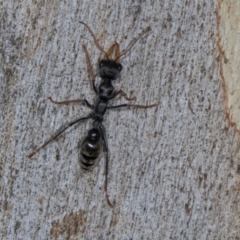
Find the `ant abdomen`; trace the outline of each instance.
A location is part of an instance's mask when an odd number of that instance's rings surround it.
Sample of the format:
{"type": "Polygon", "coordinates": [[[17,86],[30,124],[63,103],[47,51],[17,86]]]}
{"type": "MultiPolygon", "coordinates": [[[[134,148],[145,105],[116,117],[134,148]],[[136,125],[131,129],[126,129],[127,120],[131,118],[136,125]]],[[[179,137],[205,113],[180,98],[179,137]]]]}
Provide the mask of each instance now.
{"type": "Polygon", "coordinates": [[[100,131],[96,128],[92,128],[94,129],[89,130],[87,137],[84,139],[81,145],[81,153],[80,151],[79,161],[81,166],[84,170],[88,170],[92,168],[102,151],[102,145],[103,147],[102,139],[100,131]]]}

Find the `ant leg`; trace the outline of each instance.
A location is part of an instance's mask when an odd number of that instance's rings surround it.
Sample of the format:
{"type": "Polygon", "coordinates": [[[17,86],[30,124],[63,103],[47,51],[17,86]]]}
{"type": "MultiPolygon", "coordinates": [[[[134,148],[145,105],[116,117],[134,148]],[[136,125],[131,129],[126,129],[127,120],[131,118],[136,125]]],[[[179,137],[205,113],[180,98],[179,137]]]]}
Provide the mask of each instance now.
{"type": "Polygon", "coordinates": [[[110,207],[114,207],[113,206],[109,199],[107,190],[107,186],[108,168],[109,159],[108,156],[108,146],[107,142],[105,129],[103,125],[101,123],[100,125],[100,129],[102,136],[105,147],[106,155],[105,171],[105,180],[104,189],[107,202],[110,207]]]}
{"type": "Polygon", "coordinates": [[[67,129],[75,124],[75,123],[87,120],[87,119],[91,118],[91,115],[89,115],[89,116],[81,118],[80,118],[69,123],[68,124],[66,127],[61,130],[50,139],[47,141],[41,146],[34,151],[30,154],[27,156],[30,158],[42,149],[48,144],[54,140],[67,129]]]}
{"type": "Polygon", "coordinates": [[[132,107],[141,108],[145,109],[150,108],[157,106],[157,104],[145,105],[130,104],[120,104],[122,105],[110,106],[106,108],[109,109],[114,109],[124,107],[132,107]]]}
{"type": "Polygon", "coordinates": [[[79,99],[71,100],[63,101],[57,102],[59,101],[55,101],[50,97],[48,98],[52,103],[57,104],[63,104],[76,103],[80,103],[84,102],[89,108],[93,109],[94,107],[93,105],[89,103],[86,99],[79,99]]]}
{"type": "Polygon", "coordinates": [[[128,97],[126,93],[122,90],[121,90],[114,92],[112,96],[109,98],[111,99],[115,97],[119,94],[127,100],[130,101],[137,99],[136,98],[135,96],[131,97],[128,97]]]}
{"type": "Polygon", "coordinates": [[[131,50],[132,47],[136,44],[139,39],[150,31],[151,31],[151,28],[149,27],[147,28],[133,41],[128,48],[124,50],[120,55],[119,53],[118,59],[117,57],[116,61],[122,57],[124,55],[131,50]]]}
{"type": "Polygon", "coordinates": [[[85,45],[82,45],[82,47],[85,53],[87,62],[88,70],[90,75],[91,83],[92,87],[96,94],[98,94],[97,87],[96,89],[95,82],[95,77],[92,65],[91,63],[89,54],[85,45]]]}
{"type": "Polygon", "coordinates": [[[94,34],[90,28],[87,24],[81,21],[79,22],[82,24],[87,28],[89,32],[92,36],[94,40],[95,44],[99,50],[105,54],[106,57],[107,55],[107,54],[98,42],[94,34]]]}

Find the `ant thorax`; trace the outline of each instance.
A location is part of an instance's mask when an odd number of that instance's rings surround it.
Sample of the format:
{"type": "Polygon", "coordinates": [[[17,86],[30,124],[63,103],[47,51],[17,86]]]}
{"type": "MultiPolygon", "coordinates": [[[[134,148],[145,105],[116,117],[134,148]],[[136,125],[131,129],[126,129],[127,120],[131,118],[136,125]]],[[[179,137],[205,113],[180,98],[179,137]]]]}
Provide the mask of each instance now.
{"type": "Polygon", "coordinates": [[[114,88],[112,84],[110,79],[104,79],[101,83],[98,88],[99,96],[100,99],[105,100],[106,100],[110,99],[114,92],[114,88]]]}

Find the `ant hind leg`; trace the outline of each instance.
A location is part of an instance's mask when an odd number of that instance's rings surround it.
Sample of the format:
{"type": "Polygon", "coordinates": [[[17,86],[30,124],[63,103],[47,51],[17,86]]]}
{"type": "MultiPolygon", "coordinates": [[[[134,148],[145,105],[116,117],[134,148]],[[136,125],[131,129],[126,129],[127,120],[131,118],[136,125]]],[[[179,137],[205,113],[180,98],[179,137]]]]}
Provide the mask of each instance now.
{"type": "Polygon", "coordinates": [[[47,145],[54,140],[66,130],[70,127],[77,123],[77,122],[81,122],[86,120],[92,117],[91,116],[90,114],[89,116],[80,118],[69,123],[68,124],[67,126],[58,132],[52,137],[48,140],[42,145],[35,150],[30,154],[27,156],[30,158],[40,151],[42,149],[47,145]]]}
{"type": "Polygon", "coordinates": [[[106,154],[105,172],[105,180],[104,189],[107,202],[110,207],[114,207],[113,206],[109,199],[108,194],[107,188],[108,184],[107,180],[108,174],[108,165],[109,161],[108,152],[108,146],[107,142],[105,129],[103,125],[101,123],[100,125],[100,129],[102,136],[105,148],[106,154]]]}
{"type": "Polygon", "coordinates": [[[130,107],[141,108],[145,109],[150,108],[157,106],[157,104],[145,105],[131,104],[119,104],[121,105],[110,106],[106,108],[109,109],[114,109],[124,107],[130,107]]]}

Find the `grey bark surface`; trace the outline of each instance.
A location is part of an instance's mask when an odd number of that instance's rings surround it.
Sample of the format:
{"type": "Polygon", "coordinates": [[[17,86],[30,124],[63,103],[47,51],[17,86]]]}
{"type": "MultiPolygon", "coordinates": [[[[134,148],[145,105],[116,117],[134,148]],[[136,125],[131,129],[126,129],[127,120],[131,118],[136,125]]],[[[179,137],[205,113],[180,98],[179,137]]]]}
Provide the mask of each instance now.
{"type": "MultiPolygon", "coordinates": [[[[1,218],[0,239],[238,239],[240,235],[239,202],[239,135],[226,123],[216,41],[216,2],[207,0],[195,1],[81,1],[16,1],[8,0],[1,3],[1,48],[0,91],[1,125],[0,138],[1,150],[0,169],[1,177],[0,190],[1,218]],[[125,49],[133,39],[147,27],[151,26],[152,31],[137,44],[121,61],[124,68],[120,79],[114,81],[114,86],[136,96],[136,103],[143,104],[160,103],[155,109],[129,109],[107,112],[104,120],[110,152],[109,177],[109,198],[114,204],[113,208],[108,207],[104,194],[104,154],[92,172],[84,173],[78,165],[79,143],[91,126],[91,121],[73,127],[30,159],[26,156],[70,121],[88,114],[90,110],[80,104],[56,106],[46,99],[51,96],[56,101],[85,98],[93,103],[96,97],[90,86],[85,56],[82,50],[82,43],[87,45],[95,72],[100,54],[88,32],[78,21],[84,21],[90,26],[105,49],[116,41],[120,42],[121,49],[125,49]]],[[[118,97],[113,103],[118,104],[126,101],[118,97]]]]}

